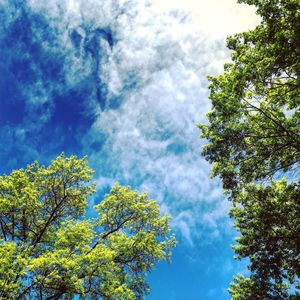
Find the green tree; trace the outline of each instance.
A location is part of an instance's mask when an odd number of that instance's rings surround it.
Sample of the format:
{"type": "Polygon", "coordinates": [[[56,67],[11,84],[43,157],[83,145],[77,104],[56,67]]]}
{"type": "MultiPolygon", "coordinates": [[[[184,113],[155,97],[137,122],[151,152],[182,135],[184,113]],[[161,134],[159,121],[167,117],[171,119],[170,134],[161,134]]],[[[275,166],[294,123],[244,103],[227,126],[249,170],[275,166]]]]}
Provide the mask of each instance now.
{"type": "Polygon", "coordinates": [[[145,274],[152,269],[155,263],[161,260],[170,259],[170,249],[175,246],[175,238],[169,235],[168,216],[161,216],[157,202],[148,198],[147,194],[141,194],[126,187],[115,185],[103,201],[94,206],[96,218],[86,219],[87,198],[95,192],[95,185],[89,182],[94,171],[88,168],[87,158],[77,159],[74,155],[68,158],[61,154],[47,167],[41,166],[36,162],[23,169],[13,171],[10,175],[0,176],[0,299],[72,299],[76,296],[82,299],[143,299],[149,289],[145,279],[145,274]]]}
{"type": "Polygon", "coordinates": [[[207,139],[208,143],[203,150],[204,157],[213,164],[212,175],[222,179],[224,189],[232,203],[231,217],[235,218],[235,226],[240,233],[235,250],[239,258],[248,257],[250,261],[249,268],[251,272],[250,278],[236,277],[230,289],[233,299],[294,299],[299,291],[300,261],[300,208],[299,204],[300,194],[299,172],[300,152],[300,77],[300,0],[242,0],[238,2],[256,5],[258,13],[261,17],[261,23],[253,30],[228,37],[227,46],[232,52],[232,62],[224,65],[224,73],[218,76],[209,76],[210,84],[210,98],[212,102],[212,108],[208,115],[209,124],[199,124],[203,138],[207,139]],[[288,283],[294,285],[294,289],[288,288],[288,283]]]}

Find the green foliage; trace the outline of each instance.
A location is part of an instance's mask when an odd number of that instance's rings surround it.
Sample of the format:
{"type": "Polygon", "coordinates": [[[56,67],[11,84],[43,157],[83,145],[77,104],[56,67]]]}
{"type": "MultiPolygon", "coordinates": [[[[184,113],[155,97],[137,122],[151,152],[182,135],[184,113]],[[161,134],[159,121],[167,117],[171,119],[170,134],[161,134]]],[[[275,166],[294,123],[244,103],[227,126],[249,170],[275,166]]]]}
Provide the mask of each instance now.
{"type": "Polygon", "coordinates": [[[36,162],[23,169],[13,171],[10,175],[0,176],[0,299],[73,299],[74,295],[82,299],[142,299],[149,290],[144,275],[153,268],[154,264],[161,260],[170,259],[171,248],[175,246],[175,238],[169,235],[169,227],[168,216],[161,216],[157,202],[149,199],[147,194],[141,194],[126,187],[116,184],[102,202],[95,206],[97,217],[89,220],[84,217],[87,204],[87,198],[95,192],[95,186],[89,182],[94,171],[88,168],[87,158],[78,159],[74,156],[67,158],[62,154],[47,167],[41,166],[36,162]]]}
{"type": "Polygon", "coordinates": [[[231,299],[234,300],[269,300],[284,299],[288,299],[287,286],[286,284],[272,284],[272,291],[270,294],[270,286],[267,285],[263,290],[262,286],[257,284],[255,280],[249,278],[245,278],[244,276],[239,274],[238,276],[235,276],[233,281],[230,285],[229,291],[232,295],[231,299]]]}
{"type": "Polygon", "coordinates": [[[254,293],[253,299],[259,295],[259,299],[288,299],[286,282],[295,283],[299,290],[299,270],[300,220],[300,188],[299,184],[287,184],[287,181],[284,179],[279,181],[272,181],[269,186],[254,184],[247,185],[242,192],[240,192],[231,210],[231,216],[236,219],[235,226],[242,235],[235,240],[239,243],[233,247],[239,258],[249,257],[250,261],[250,270],[252,274],[251,280],[255,282],[254,286],[259,288],[256,290],[251,289],[251,295],[254,293]]]}
{"type": "Polygon", "coordinates": [[[207,114],[209,123],[198,125],[202,132],[202,137],[207,139],[208,143],[203,150],[206,159],[213,164],[212,176],[219,176],[222,180],[224,189],[233,204],[231,216],[236,219],[235,225],[241,235],[237,240],[239,244],[234,248],[239,257],[250,257],[250,279],[237,279],[230,290],[233,299],[296,299],[293,290],[299,290],[300,262],[300,215],[299,198],[300,124],[300,58],[300,0],[240,0],[240,2],[256,5],[258,14],[262,17],[261,23],[253,30],[231,36],[227,41],[228,48],[232,50],[232,62],[224,65],[224,73],[218,76],[210,76],[210,98],[212,102],[212,110],[207,114]],[[294,289],[285,288],[287,283],[294,284],[294,289]],[[275,181],[285,177],[289,180],[275,181]]]}

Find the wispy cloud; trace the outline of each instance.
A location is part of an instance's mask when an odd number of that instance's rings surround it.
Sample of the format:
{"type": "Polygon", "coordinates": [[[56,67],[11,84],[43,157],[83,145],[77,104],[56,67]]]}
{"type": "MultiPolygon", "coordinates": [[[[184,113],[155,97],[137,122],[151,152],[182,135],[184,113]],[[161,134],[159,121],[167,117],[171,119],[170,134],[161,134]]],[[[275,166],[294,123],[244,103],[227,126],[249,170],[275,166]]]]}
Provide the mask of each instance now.
{"type": "MultiPolygon", "coordinates": [[[[173,216],[173,224],[192,246],[194,239],[205,234],[214,238],[227,231],[228,227],[217,221],[226,219],[228,204],[222,195],[219,180],[209,180],[210,167],[199,154],[202,142],[198,140],[199,133],[194,123],[204,120],[204,113],[209,109],[206,75],[220,71],[224,60],[228,58],[228,53],[221,41],[213,38],[213,32],[204,26],[197,28],[200,23],[193,21],[193,15],[183,10],[182,2],[178,2],[179,6],[177,10],[172,6],[161,8],[159,4],[140,6],[138,15],[126,11],[114,27],[119,38],[112,50],[105,66],[109,105],[122,100],[117,109],[105,110],[98,116],[87,138],[82,141],[90,151],[93,164],[97,167],[99,178],[115,178],[125,183],[147,191],[165,205],[173,216]],[[100,136],[101,141],[105,135],[105,142],[100,149],[93,148],[100,136]]],[[[212,5],[211,10],[216,8],[212,5]]]]}
{"type": "Polygon", "coordinates": [[[19,7],[18,1],[0,3],[7,8],[1,36],[2,43],[9,44],[5,63],[10,68],[7,72],[9,78],[15,61],[22,63],[20,76],[24,79],[19,87],[24,118],[15,124],[7,123],[1,130],[10,150],[19,145],[23,156],[31,157],[48,156],[65,147],[90,154],[91,164],[96,170],[99,184],[109,185],[116,180],[150,193],[151,197],[158,199],[164,210],[172,214],[173,218],[172,224],[190,245],[204,234],[216,238],[226,232],[226,216],[228,205],[222,194],[219,180],[209,180],[210,167],[199,154],[203,142],[198,139],[199,132],[194,123],[205,121],[204,115],[209,106],[206,75],[219,72],[229,55],[224,45],[224,39],[227,34],[245,29],[257,22],[257,18],[242,6],[238,8],[233,0],[196,2],[191,0],[163,1],[104,1],[82,0],[48,1],[29,0],[19,7]],[[16,43],[10,45],[5,31],[21,30],[21,26],[27,26],[27,32],[15,37],[16,43]],[[52,151],[41,145],[46,134],[52,137],[52,151]]]}

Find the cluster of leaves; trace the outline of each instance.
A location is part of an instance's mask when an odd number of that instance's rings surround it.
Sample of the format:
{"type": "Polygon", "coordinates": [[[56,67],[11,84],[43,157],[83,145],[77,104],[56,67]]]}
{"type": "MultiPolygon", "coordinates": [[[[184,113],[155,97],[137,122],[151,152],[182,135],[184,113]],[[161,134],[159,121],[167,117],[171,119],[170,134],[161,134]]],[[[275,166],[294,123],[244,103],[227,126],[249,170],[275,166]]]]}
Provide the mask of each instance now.
{"type": "Polygon", "coordinates": [[[68,158],[61,154],[47,167],[41,166],[36,162],[23,169],[13,171],[10,175],[0,176],[0,299],[71,299],[75,297],[79,299],[142,299],[149,289],[144,276],[158,261],[170,258],[170,250],[175,244],[174,236],[169,236],[168,216],[160,216],[158,204],[148,198],[147,194],[140,194],[128,187],[114,186],[104,200],[95,206],[97,217],[89,220],[84,217],[87,204],[87,198],[95,192],[95,186],[90,181],[93,171],[89,169],[87,159],[78,159],[74,156],[68,158]]]}
{"type": "Polygon", "coordinates": [[[221,177],[224,189],[232,203],[231,217],[236,218],[235,226],[241,235],[237,240],[239,244],[234,247],[239,258],[250,257],[249,268],[251,272],[250,278],[236,277],[230,289],[233,299],[296,299],[299,292],[300,262],[300,192],[299,173],[300,151],[300,19],[300,0],[240,0],[239,2],[256,5],[258,13],[261,17],[261,23],[253,30],[231,36],[227,41],[228,48],[232,50],[232,62],[224,65],[224,73],[218,76],[210,76],[210,98],[212,102],[212,110],[208,114],[209,124],[199,124],[203,136],[208,142],[203,151],[207,160],[214,164],[212,175],[221,177]]]}

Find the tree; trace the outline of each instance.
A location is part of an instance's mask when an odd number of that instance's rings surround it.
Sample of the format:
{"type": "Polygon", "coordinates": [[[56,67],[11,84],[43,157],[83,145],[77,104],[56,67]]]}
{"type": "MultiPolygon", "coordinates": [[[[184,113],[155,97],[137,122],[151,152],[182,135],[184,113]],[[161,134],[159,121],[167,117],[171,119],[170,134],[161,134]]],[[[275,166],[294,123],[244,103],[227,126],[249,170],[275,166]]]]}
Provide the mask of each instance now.
{"type": "Polygon", "coordinates": [[[36,162],[23,169],[13,171],[10,175],[0,176],[0,299],[73,299],[76,295],[77,299],[143,299],[149,289],[145,279],[145,274],[152,269],[155,263],[161,260],[170,259],[170,249],[175,246],[175,238],[169,235],[168,216],[161,216],[157,202],[149,199],[147,194],[141,194],[126,187],[115,185],[103,201],[94,206],[97,216],[91,220],[85,217],[87,198],[95,192],[95,185],[90,180],[93,172],[88,166],[87,158],[77,159],[76,156],[66,157],[62,154],[47,167],[41,166],[36,162]]]}
{"type": "Polygon", "coordinates": [[[230,290],[233,299],[294,299],[299,291],[300,261],[300,208],[299,204],[300,194],[299,172],[300,150],[300,77],[300,0],[240,0],[239,2],[256,5],[258,13],[261,17],[261,23],[253,30],[228,37],[227,46],[232,52],[232,62],[224,65],[224,73],[218,76],[209,76],[210,84],[210,98],[212,102],[212,108],[208,115],[209,124],[199,124],[203,138],[207,139],[208,143],[203,150],[204,157],[213,164],[212,175],[222,179],[224,189],[232,202],[231,217],[235,218],[235,226],[240,233],[235,250],[239,258],[248,257],[250,261],[249,268],[251,272],[250,278],[236,277],[230,290]],[[288,288],[288,283],[294,285],[293,289],[288,288]]]}

